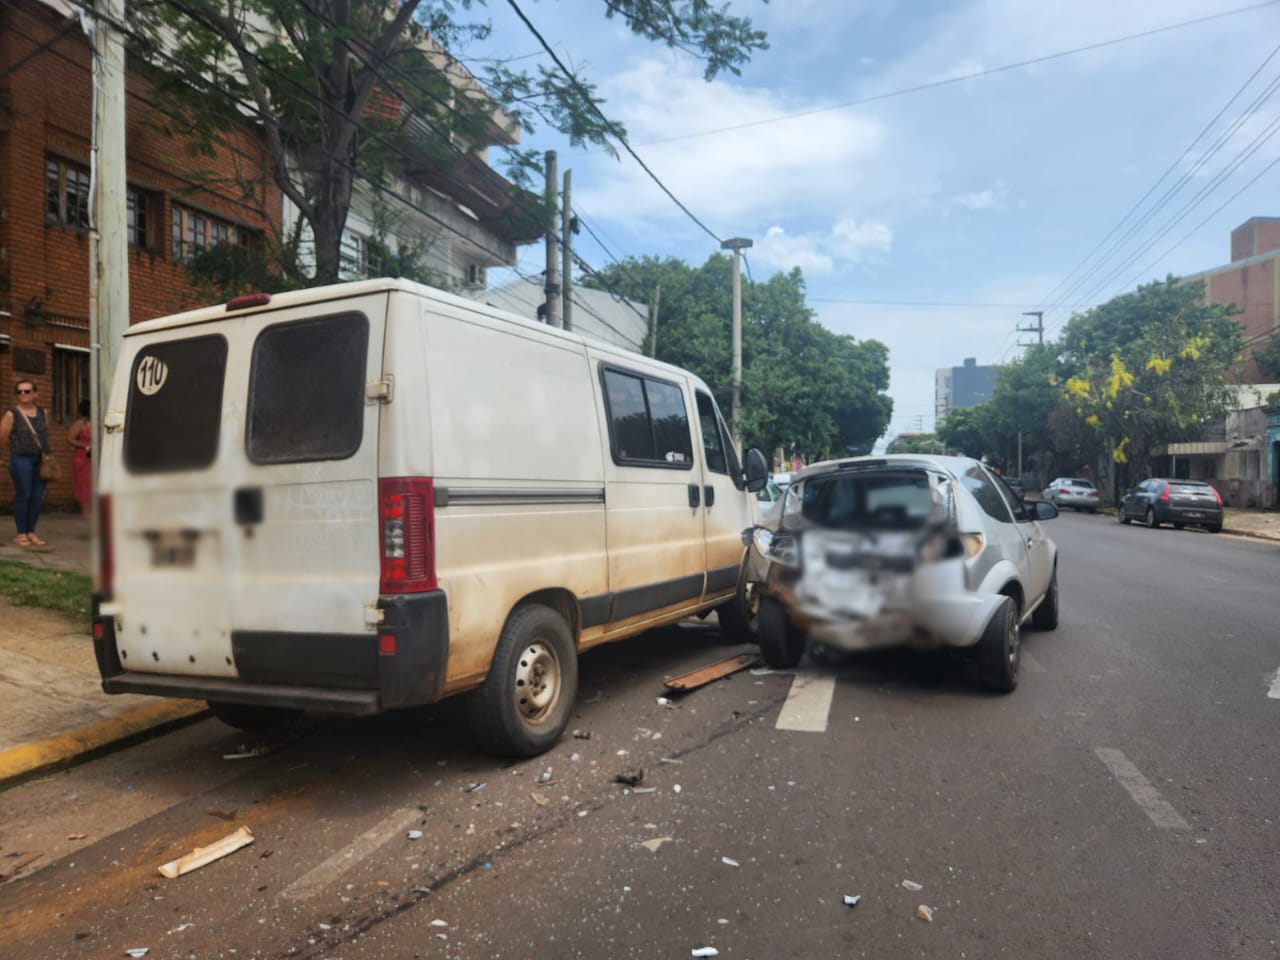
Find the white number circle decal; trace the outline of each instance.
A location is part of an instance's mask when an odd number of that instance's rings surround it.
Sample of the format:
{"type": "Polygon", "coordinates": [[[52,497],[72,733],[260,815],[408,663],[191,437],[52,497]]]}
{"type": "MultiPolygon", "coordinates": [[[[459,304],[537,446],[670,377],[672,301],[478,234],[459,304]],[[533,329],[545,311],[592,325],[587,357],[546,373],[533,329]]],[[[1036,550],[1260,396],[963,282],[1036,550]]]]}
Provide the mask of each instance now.
{"type": "Polygon", "coordinates": [[[149,396],[158,393],[167,380],[168,366],[154,356],[147,356],[139,363],[136,376],[137,387],[142,394],[149,396]]]}

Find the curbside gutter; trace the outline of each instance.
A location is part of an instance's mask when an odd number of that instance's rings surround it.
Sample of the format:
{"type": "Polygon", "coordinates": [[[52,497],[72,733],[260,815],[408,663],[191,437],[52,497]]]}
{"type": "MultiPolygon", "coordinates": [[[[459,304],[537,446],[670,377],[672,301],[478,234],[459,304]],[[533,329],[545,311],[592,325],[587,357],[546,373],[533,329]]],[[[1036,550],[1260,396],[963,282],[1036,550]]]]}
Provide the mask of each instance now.
{"type": "Polygon", "coordinates": [[[208,707],[201,701],[183,700],[167,700],[140,707],[123,714],[41,740],[15,747],[0,753],[0,790],[4,790],[36,775],[77,763],[96,755],[125,746],[147,735],[192,722],[208,713],[208,707]]]}

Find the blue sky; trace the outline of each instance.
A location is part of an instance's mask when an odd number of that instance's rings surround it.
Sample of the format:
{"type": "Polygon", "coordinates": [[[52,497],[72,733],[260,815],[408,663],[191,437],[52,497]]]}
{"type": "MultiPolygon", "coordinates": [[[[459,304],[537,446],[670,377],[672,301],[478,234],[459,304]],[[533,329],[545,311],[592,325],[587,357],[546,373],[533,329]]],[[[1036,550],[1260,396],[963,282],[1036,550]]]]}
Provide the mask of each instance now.
{"type": "MultiPolygon", "coordinates": [[[[1269,171],[1235,200],[1227,200],[1280,155],[1280,135],[1256,145],[1256,152],[1216,186],[1211,185],[1280,115],[1280,95],[1247,109],[1280,72],[1278,52],[1188,155],[1178,158],[1280,44],[1280,5],[1272,5],[1034,65],[849,108],[840,104],[1250,6],[1248,0],[955,0],[774,0],[735,0],[732,7],[768,31],[771,48],[733,75],[705,82],[698,60],[631,35],[594,0],[522,0],[521,8],[560,56],[592,78],[605,98],[605,113],[625,123],[634,149],[683,203],[718,235],[752,237],[749,265],[754,279],[801,266],[818,320],[835,331],[888,344],[895,414],[888,434],[933,427],[934,370],[973,356],[982,364],[1013,359],[1023,310],[1043,309],[1050,337],[1079,305],[1103,301],[1143,280],[1206,269],[1229,261],[1229,230],[1253,215],[1280,215],[1280,168],[1269,171]],[[1113,239],[1119,239],[1185,172],[1191,177],[1160,211],[1076,290],[1055,289],[1173,164],[1174,171],[1113,239]],[[1162,239],[1152,241],[1202,188],[1205,196],[1162,239]],[[1221,135],[1223,144],[1208,161],[1197,163],[1221,135]]],[[[574,206],[617,257],[655,255],[701,263],[717,246],[656,187],[629,157],[577,150],[546,130],[521,145],[558,151],[560,169],[572,168],[574,206]]],[[[467,55],[530,55],[540,47],[503,0],[489,0],[494,36],[467,55]]],[[[575,247],[590,264],[605,265],[610,257],[584,232],[575,247]]],[[[520,268],[531,275],[543,267],[541,249],[524,248],[520,268]]]]}

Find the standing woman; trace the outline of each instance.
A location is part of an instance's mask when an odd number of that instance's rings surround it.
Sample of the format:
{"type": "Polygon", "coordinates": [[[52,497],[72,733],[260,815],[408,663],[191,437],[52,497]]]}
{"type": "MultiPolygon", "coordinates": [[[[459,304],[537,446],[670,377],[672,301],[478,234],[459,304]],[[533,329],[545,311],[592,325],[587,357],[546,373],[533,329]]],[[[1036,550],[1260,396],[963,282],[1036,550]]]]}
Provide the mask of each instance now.
{"type": "Polygon", "coordinates": [[[68,432],[68,442],[73,446],[72,463],[72,480],[73,494],[80,506],[82,518],[90,518],[90,505],[92,490],[92,480],[90,456],[93,432],[90,416],[91,408],[89,399],[80,399],[78,407],[78,417],[71,425],[68,432]]]}
{"type": "Polygon", "coordinates": [[[34,533],[45,491],[45,484],[40,475],[40,465],[44,451],[50,449],[45,411],[36,404],[36,386],[31,380],[21,380],[15,385],[16,404],[0,416],[0,446],[9,445],[8,469],[15,489],[14,513],[17,533],[13,543],[23,547],[44,545],[45,541],[34,533]]]}

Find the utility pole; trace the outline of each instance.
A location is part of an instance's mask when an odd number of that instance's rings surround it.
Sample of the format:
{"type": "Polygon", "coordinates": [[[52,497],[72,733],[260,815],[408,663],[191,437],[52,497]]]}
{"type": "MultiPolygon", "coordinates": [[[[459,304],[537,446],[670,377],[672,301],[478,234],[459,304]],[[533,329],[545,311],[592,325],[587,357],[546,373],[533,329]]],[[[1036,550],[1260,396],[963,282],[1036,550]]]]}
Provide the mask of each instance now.
{"type": "MultiPolygon", "coordinates": [[[[129,326],[128,252],[126,226],[125,60],[123,35],[119,27],[125,20],[125,0],[102,0],[96,7],[102,13],[88,21],[92,30],[94,93],[92,151],[92,226],[89,249],[91,422],[95,429],[93,448],[99,454],[92,457],[93,489],[97,490],[101,461],[103,426],[110,389],[125,329],[129,326]]],[[[98,501],[94,496],[92,527],[95,542],[99,532],[98,501]]],[[[95,587],[101,572],[95,563],[95,587]]]]}
{"type": "Polygon", "coordinates": [[[741,287],[740,270],[741,251],[753,247],[752,239],[737,237],[722,241],[721,248],[733,251],[732,293],[732,328],[733,374],[731,417],[735,443],[740,435],[741,350],[742,346],[741,321],[741,287]]]}
{"type": "Polygon", "coordinates": [[[660,299],[661,287],[660,283],[656,285],[654,297],[650,310],[650,357],[656,357],[656,332],[660,299]]]}
{"type": "MultiPolygon", "coordinates": [[[[1043,311],[1025,311],[1021,315],[1036,317],[1036,325],[1024,327],[1020,326],[1015,329],[1020,333],[1033,333],[1037,334],[1037,344],[1043,345],[1043,311]]],[[[1021,347],[1031,346],[1033,344],[1027,343],[1022,343],[1019,339],[1018,346],[1021,347]]]]}
{"type": "Polygon", "coordinates": [[[557,248],[557,194],[558,180],[556,151],[550,150],[545,153],[546,199],[549,219],[546,237],[546,271],[544,291],[546,296],[546,322],[553,327],[562,327],[560,275],[559,270],[560,259],[557,248]]]}
{"type": "Polygon", "coordinates": [[[563,193],[561,211],[562,282],[563,288],[562,304],[563,329],[572,330],[572,251],[571,170],[566,170],[563,179],[563,193]]]}

